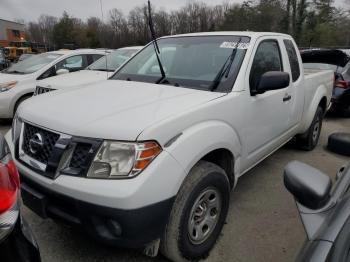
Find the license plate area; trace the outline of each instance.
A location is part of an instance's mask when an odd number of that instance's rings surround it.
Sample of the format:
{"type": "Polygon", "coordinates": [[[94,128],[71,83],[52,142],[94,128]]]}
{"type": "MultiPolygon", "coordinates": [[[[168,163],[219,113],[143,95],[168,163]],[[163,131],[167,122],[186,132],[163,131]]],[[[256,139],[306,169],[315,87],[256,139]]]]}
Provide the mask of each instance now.
{"type": "Polygon", "coordinates": [[[21,193],[23,201],[24,204],[38,215],[43,218],[47,218],[46,208],[47,204],[47,200],[45,196],[39,192],[38,192],[24,183],[22,183],[21,186],[21,193]]]}

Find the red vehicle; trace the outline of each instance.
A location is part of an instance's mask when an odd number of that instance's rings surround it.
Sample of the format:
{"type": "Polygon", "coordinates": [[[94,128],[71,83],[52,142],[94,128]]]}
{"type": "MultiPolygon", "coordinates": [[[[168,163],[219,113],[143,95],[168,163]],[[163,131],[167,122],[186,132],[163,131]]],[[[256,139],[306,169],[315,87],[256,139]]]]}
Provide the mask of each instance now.
{"type": "Polygon", "coordinates": [[[10,152],[4,138],[0,135],[0,260],[6,262],[10,262],[14,261],[19,262],[40,262],[40,256],[38,247],[27,224],[20,215],[19,202],[19,176],[15,165],[11,157],[10,152]]]}

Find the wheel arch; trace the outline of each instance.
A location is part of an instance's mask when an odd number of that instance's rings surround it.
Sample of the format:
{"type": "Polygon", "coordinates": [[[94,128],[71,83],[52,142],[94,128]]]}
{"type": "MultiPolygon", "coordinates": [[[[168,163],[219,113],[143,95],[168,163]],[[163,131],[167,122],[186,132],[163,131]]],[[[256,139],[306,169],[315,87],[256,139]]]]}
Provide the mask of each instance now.
{"type": "Polygon", "coordinates": [[[327,110],[327,97],[325,96],[324,95],[321,99],[320,103],[319,104],[319,105],[322,109],[325,114],[327,110]]]}
{"type": "Polygon", "coordinates": [[[315,92],[314,96],[313,97],[308,105],[305,105],[304,110],[302,122],[299,134],[303,134],[307,131],[311,124],[317,109],[320,106],[325,114],[329,103],[329,98],[327,95],[327,90],[325,86],[324,85],[320,85],[315,92]]]}
{"type": "Polygon", "coordinates": [[[183,168],[186,175],[183,179],[184,180],[191,170],[199,161],[204,160],[216,164],[226,172],[232,188],[235,186],[238,175],[240,157],[242,149],[241,142],[237,132],[230,126],[226,123],[221,121],[207,121],[195,125],[183,131],[179,137],[169,147],[164,149],[175,158],[183,168]]]}
{"type": "Polygon", "coordinates": [[[231,151],[225,148],[218,148],[209,152],[199,160],[199,161],[203,160],[209,162],[210,162],[222,168],[225,172],[229,180],[231,188],[235,187],[236,181],[234,167],[234,156],[231,151]]]}
{"type": "Polygon", "coordinates": [[[15,104],[14,102],[12,108],[10,112],[12,111],[12,116],[16,115],[15,114],[16,109],[19,105],[21,101],[22,103],[24,100],[25,99],[29,98],[33,96],[34,92],[29,92],[22,94],[16,99],[15,104]]]}

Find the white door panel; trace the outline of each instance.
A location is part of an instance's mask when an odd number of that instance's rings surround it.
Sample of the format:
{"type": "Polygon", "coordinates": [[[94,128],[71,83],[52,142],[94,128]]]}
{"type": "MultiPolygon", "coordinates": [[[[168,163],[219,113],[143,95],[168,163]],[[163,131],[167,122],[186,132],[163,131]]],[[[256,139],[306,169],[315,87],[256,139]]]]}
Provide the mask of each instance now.
{"type": "Polygon", "coordinates": [[[244,135],[245,143],[244,153],[246,160],[242,167],[243,171],[248,168],[264,157],[286,141],[286,134],[291,126],[292,121],[290,112],[294,100],[292,92],[293,92],[291,85],[283,89],[265,92],[264,94],[251,95],[249,90],[253,89],[263,73],[270,71],[282,71],[289,72],[289,68],[287,68],[284,60],[280,41],[278,39],[262,38],[257,46],[253,56],[249,70],[246,77],[246,83],[248,92],[246,93],[249,106],[246,113],[247,119],[244,129],[244,135]]]}

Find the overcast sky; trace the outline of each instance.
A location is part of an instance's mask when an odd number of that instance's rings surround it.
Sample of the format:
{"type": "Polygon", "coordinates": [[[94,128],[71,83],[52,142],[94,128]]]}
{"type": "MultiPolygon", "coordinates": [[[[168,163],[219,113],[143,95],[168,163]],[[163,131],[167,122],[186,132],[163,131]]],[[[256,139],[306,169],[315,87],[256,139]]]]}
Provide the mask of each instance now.
{"type": "MultiPolygon", "coordinates": [[[[42,14],[46,14],[60,17],[65,10],[71,15],[84,19],[91,16],[101,17],[100,6],[100,0],[0,0],[0,18],[9,20],[22,19],[25,21],[32,21],[37,19],[42,14]]],[[[102,0],[103,8],[106,18],[108,10],[116,7],[122,10],[126,15],[134,6],[139,6],[146,3],[147,0],[102,0]]],[[[197,0],[151,0],[152,3],[157,9],[162,8],[166,10],[173,10],[185,5],[186,3],[197,0]]],[[[239,3],[244,0],[203,0],[201,1],[211,5],[220,4],[224,2],[235,3],[239,3]]],[[[343,5],[345,1],[350,2],[349,0],[335,0],[338,6],[343,5]]],[[[348,9],[350,6],[347,5],[348,9]]]]}
{"type": "MultiPolygon", "coordinates": [[[[58,17],[62,15],[63,11],[67,11],[71,15],[84,19],[91,16],[101,17],[100,6],[100,0],[0,0],[0,18],[10,20],[19,19],[23,19],[26,21],[36,20],[41,14],[46,14],[56,16],[58,17]]],[[[139,6],[146,3],[148,0],[102,0],[103,8],[105,15],[111,8],[120,8],[126,15],[134,6],[139,6]]],[[[186,4],[187,2],[196,0],[151,0],[151,3],[157,8],[163,8],[166,10],[174,10],[186,4]]],[[[224,2],[239,3],[243,0],[202,0],[211,5],[220,4],[224,2]]]]}

